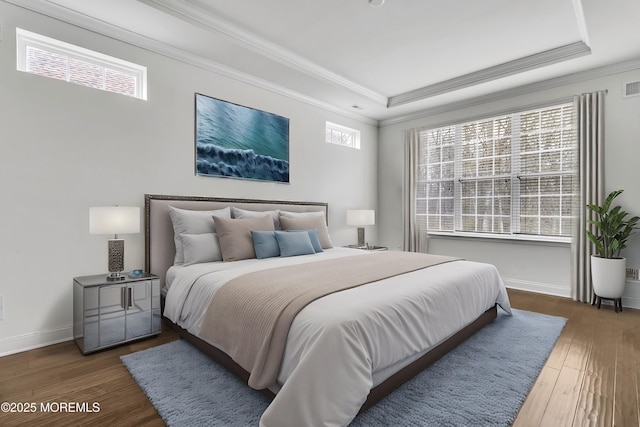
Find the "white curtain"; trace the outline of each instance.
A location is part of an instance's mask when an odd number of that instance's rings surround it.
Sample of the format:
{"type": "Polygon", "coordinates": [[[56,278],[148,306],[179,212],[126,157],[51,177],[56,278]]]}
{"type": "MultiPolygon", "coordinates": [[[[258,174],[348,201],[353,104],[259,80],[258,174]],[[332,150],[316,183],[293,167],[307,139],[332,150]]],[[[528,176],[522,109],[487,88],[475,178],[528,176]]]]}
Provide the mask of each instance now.
{"type": "Polygon", "coordinates": [[[403,250],[413,252],[427,252],[427,244],[428,238],[426,229],[420,226],[416,220],[416,190],[417,170],[419,151],[419,131],[416,129],[412,129],[405,132],[405,149],[403,195],[403,227],[404,237],[403,250]]]}
{"type": "Polygon", "coordinates": [[[593,296],[590,268],[590,257],[593,248],[585,233],[586,228],[592,231],[595,227],[588,223],[591,214],[586,207],[587,204],[601,204],[604,197],[604,97],[607,91],[598,91],[577,96],[574,100],[576,106],[578,139],[579,165],[578,200],[576,208],[577,212],[577,219],[572,242],[572,274],[571,293],[574,300],[584,302],[592,302],[593,296]]]}

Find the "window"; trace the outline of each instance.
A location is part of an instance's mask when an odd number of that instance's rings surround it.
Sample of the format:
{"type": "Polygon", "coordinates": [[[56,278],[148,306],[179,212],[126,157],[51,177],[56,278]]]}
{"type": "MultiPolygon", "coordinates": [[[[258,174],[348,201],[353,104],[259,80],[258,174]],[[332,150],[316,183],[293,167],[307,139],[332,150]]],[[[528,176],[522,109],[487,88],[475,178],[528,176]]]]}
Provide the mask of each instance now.
{"type": "Polygon", "coordinates": [[[106,91],[118,93],[146,100],[147,96],[146,85],[146,67],[135,64],[116,58],[21,29],[17,27],[16,31],[17,45],[17,70],[61,80],[106,91]]]}
{"type": "Polygon", "coordinates": [[[326,131],[325,142],[344,146],[357,149],[360,149],[360,131],[326,121],[326,131]]]}
{"type": "Polygon", "coordinates": [[[577,195],[577,146],[573,104],[564,104],[540,109],[495,117],[419,132],[419,155],[417,172],[416,219],[419,226],[430,231],[519,236],[526,239],[535,236],[567,237],[571,235],[572,207],[577,195]]]}

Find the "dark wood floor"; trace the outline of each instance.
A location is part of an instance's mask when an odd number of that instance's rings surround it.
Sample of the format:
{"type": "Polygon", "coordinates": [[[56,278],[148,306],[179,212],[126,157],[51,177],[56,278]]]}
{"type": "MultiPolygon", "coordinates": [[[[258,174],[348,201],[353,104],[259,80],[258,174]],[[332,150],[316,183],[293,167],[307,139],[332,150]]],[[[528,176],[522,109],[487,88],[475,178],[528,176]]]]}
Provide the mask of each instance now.
{"type": "MultiPolygon", "coordinates": [[[[514,308],[561,316],[570,319],[520,412],[514,426],[639,426],[640,352],[640,311],[628,309],[616,314],[610,305],[599,310],[589,305],[561,298],[510,290],[509,294],[514,308]]],[[[117,426],[164,426],[162,420],[119,360],[119,356],[177,339],[173,331],[165,330],[160,336],[87,356],[82,356],[73,342],[67,342],[0,358],[0,402],[35,403],[39,410],[35,413],[0,413],[0,426],[62,426],[66,425],[117,426]],[[39,404],[48,402],[99,402],[100,411],[93,413],[41,413],[39,404]]]]}

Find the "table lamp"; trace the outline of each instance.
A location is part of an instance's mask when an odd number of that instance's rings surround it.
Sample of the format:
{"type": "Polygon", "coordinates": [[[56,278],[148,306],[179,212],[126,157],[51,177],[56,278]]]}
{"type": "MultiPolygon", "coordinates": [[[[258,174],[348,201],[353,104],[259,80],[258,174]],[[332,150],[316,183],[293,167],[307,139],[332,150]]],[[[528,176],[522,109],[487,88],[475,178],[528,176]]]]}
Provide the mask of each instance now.
{"type": "Polygon", "coordinates": [[[140,207],[133,207],[108,206],[108,207],[90,207],[89,224],[90,234],[113,234],[114,238],[108,240],[108,269],[111,274],[106,279],[110,281],[124,280],[126,276],[122,274],[124,267],[124,240],[118,238],[118,234],[134,234],[140,232],[140,207]]]}
{"type": "Polygon", "coordinates": [[[365,237],[364,226],[369,225],[375,225],[375,210],[347,210],[347,225],[358,226],[358,241],[357,245],[360,247],[365,247],[365,237]]]}

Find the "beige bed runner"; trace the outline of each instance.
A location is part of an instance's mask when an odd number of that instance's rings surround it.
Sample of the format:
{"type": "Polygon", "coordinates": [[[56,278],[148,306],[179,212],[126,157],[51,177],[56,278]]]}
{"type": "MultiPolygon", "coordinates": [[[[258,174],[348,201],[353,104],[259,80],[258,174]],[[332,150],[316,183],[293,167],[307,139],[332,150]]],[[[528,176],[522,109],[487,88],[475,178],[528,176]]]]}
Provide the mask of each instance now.
{"type": "Polygon", "coordinates": [[[297,313],[314,300],[329,294],[434,265],[456,260],[455,258],[417,253],[389,251],[287,266],[249,273],[233,279],[216,291],[203,320],[200,333],[201,337],[224,349],[234,361],[250,373],[249,385],[256,389],[263,389],[275,384],[280,367],[290,325],[297,313]]]}

